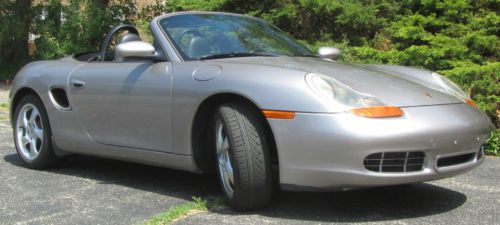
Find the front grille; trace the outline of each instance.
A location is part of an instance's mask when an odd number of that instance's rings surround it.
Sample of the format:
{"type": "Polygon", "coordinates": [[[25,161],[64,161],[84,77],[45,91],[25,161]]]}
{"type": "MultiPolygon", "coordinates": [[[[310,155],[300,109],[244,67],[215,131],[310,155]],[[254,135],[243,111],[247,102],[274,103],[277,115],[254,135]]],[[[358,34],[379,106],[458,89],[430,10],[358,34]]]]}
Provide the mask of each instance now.
{"type": "Polygon", "coordinates": [[[425,153],[418,151],[413,152],[389,152],[375,153],[367,156],[364,160],[364,164],[365,168],[371,171],[378,172],[412,172],[419,171],[423,170],[424,166],[425,157],[425,153]]]}
{"type": "Polygon", "coordinates": [[[475,156],[475,153],[469,153],[467,154],[459,155],[455,156],[445,157],[438,159],[437,166],[440,167],[444,167],[456,165],[465,163],[473,160],[475,156]]]}

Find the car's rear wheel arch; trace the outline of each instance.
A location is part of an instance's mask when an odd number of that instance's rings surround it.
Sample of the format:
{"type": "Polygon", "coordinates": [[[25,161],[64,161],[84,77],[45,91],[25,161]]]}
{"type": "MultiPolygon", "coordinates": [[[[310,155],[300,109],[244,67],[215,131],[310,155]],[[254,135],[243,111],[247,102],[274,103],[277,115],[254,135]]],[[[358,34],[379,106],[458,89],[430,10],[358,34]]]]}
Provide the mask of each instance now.
{"type": "MultiPolygon", "coordinates": [[[[213,156],[215,151],[212,141],[209,137],[211,127],[210,124],[218,106],[225,103],[234,102],[241,102],[260,112],[261,117],[260,120],[265,128],[266,134],[266,139],[269,141],[271,161],[273,165],[273,168],[278,168],[279,162],[275,140],[272,129],[259,108],[254,102],[243,96],[232,93],[219,93],[206,98],[199,106],[195,115],[192,126],[191,139],[192,140],[191,145],[196,165],[201,170],[205,172],[214,171],[215,167],[215,161],[213,156]]],[[[277,172],[275,177],[277,179],[277,172]]]]}

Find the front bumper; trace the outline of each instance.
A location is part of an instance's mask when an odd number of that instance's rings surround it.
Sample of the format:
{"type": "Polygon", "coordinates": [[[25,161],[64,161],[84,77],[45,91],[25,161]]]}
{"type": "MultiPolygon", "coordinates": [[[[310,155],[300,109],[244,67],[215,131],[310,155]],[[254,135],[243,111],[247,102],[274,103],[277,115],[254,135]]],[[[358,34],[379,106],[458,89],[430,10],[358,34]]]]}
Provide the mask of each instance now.
{"type": "Polygon", "coordinates": [[[403,184],[440,179],[467,172],[482,163],[485,158],[476,156],[493,127],[486,115],[480,111],[466,104],[450,104],[433,106],[411,107],[403,108],[404,116],[395,118],[381,118],[375,119],[356,116],[349,113],[324,114],[316,113],[296,113],[295,119],[289,120],[269,119],[278,150],[279,166],[279,179],[283,189],[292,190],[339,190],[343,189],[403,184]],[[426,156],[422,170],[414,172],[372,172],[365,168],[363,161],[369,154],[384,152],[405,152],[408,151],[423,151],[426,156]],[[474,158],[464,163],[445,167],[437,167],[437,158],[455,155],[474,152],[474,158]]]}

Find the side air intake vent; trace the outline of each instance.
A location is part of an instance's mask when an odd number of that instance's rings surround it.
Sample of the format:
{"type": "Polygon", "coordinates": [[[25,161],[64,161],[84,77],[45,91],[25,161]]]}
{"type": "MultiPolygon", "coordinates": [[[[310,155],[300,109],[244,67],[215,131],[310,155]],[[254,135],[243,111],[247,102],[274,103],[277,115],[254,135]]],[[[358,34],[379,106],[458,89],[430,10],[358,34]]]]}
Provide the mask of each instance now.
{"type": "Polygon", "coordinates": [[[439,167],[443,167],[456,165],[465,163],[469,162],[473,160],[475,156],[475,153],[468,153],[470,154],[466,154],[454,156],[440,158],[437,163],[438,168],[439,167]]]}
{"type": "Polygon", "coordinates": [[[364,159],[364,164],[365,168],[371,171],[378,172],[412,172],[419,171],[423,170],[424,166],[425,157],[425,153],[418,151],[414,152],[389,152],[375,153],[368,156],[364,159]]]}
{"type": "Polygon", "coordinates": [[[63,110],[69,110],[71,109],[66,91],[62,88],[51,88],[50,93],[50,97],[53,103],[56,107],[57,108],[63,110]]]}

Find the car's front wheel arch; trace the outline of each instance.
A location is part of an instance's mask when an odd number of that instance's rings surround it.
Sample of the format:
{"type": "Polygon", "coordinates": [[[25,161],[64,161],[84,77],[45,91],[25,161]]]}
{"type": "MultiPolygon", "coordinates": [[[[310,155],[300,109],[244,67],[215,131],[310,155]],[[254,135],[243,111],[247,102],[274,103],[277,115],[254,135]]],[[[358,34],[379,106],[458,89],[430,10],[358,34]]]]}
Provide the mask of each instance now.
{"type": "Polygon", "coordinates": [[[208,138],[212,128],[210,123],[216,111],[217,107],[223,104],[233,102],[240,102],[250,107],[254,110],[259,112],[260,120],[265,128],[266,137],[269,142],[271,161],[273,168],[273,178],[277,181],[279,180],[278,176],[279,160],[274,136],[271,128],[268,122],[259,108],[254,102],[243,96],[232,93],[219,93],[211,96],[205,99],[199,106],[194,118],[191,131],[191,145],[196,164],[199,169],[205,172],[210,172],[215,170],[215,161],[212,157],[215,151],[215,147],[211,145],[211,140],[208,138]]]}

